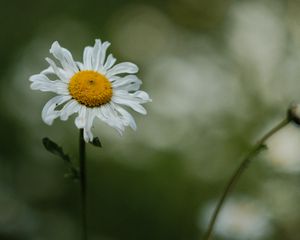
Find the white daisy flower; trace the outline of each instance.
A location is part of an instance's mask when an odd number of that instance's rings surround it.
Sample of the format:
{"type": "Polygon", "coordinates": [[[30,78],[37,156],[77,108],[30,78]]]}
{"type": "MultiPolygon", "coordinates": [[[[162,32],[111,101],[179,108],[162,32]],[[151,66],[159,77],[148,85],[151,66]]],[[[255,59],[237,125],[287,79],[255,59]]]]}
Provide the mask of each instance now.
{"type": "Polygon", "coordinates": [[[138,67],[135,64],[128,62],[119,63],[115,65],[116,60],[111,53],[106,59],[106,52],[110,44],[97,39],[93,47],[89,46],[85,47],[83,54],[83,63],[74,61],[71,53],[66,49],[61,47],[57,41],[53,43],[50,49],[50,53],[57,59],[61,66],[57,66],[55,62],[49,58],[46,59],[50,66],[39,74],[34,75],[30,77],[31,85],[31,89],[54,93],[58,94],[47,102],[42,111],[42,119],[46,124],[51,125],[56,118],[60,117],[61,120],[67,120],[71,114],[79,113],[75,120],[75,125],[80,129],[84,129],[84,138],[86,142],[93,141],[93,136],[91,129],[95,118],[97,117],[122,134],[125,126],[129,126],[136,131],[136,124],[131,114],[124,109],[123,106],[129,107],[142,114],[146,114],[146,110],[141,104],[152,101],[147,93],[139,90],[142,81],[135,75],[138,71],[138,67]],[[56,80],[51,80],[49,76],[55,76],[56,80]]]}

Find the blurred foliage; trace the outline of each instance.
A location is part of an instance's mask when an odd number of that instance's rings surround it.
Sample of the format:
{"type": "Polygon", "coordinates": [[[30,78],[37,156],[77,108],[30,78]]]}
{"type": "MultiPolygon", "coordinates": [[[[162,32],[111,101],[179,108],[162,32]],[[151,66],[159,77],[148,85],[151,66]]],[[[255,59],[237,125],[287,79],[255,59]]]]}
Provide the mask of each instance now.
{"type": "MultiPolygon", "coordinates": [[[[42,137],[54,138],[69,154],[72,159],[77,160],[77,130],[71,118],[67,123],[57,121],[50,127],[43,123],[40,116],[41,109],[51,95],[29,90],[29,76],[42,70],[46,65],[44,59],[52,42],[57,40],[80,60],[84,46],[93,44],[95,37],[112,42],[111,51],[121,60],[137,62],[141,69],[140,77],[144,82],[143,89],[150,93],[154,102],[145,107],[150,111],[146,117],[134,115],[138,124],[138,132],[133,132],[128,129],[123,137],[119,137],[112,129],[101,123],[96,123],[95,130],[104,148],[88,147],[88,194],[90,239],[117,240],[151,239],[160,240],[201,239],[205,227],[202,214],[206,206],[219,197],[229,176],[237,166],[241,158],[259,136],[285,115],[287,104],[293,100],[300,101],[300,59],[299,2],[290,0],[269,0],[255,1],[213,0],[209,1],[189,0],[146,1],[122,0],[99,1],[37,0],[2,0],[0,19],[1,30],[0,65],[1,106],[0,117],[1,126],[0,153],[0,240],[73,240],[80,239],[80,224],[79,185],[63,178],[65,166],[43,148],[42,137]]],[[[299,171],[289,172],[279,168],[267,153],[257,158],[238,184],[233,195],[237,194],[255,199],[270,215],[272,230],[264,239],[298,239],[299,214],[299,171]]],[[[293,134],[300,134],[299,129],[291,127],[293,134]]],[[[289,164],[287,153],[281,162],[289,164]]],[[[227,239],[221,234],[214,239],[227,239]]],[[[296,151],[296,159],[300,159],[300,153],[296,151]]],[[[300,161],[292,164],[300,165],[300,161]]]]}

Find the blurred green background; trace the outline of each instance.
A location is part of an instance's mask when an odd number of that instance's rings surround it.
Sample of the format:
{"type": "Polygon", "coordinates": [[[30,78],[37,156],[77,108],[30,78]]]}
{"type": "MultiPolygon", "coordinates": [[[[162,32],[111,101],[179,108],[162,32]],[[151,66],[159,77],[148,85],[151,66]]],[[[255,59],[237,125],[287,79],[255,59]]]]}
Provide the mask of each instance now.
{"type": "MultiPolygon", "coordinates": [[[[291,0],[212,0],[208,1],[194,0],[136,1],[132,0],[86,1],[49,0],[43,1],[1,0],[0,21],[1,28],[0,47],[1,134],[0,145],[0,240],[80,240],[80,219],[79,184],[63,178],[66,168],[62,161],[49,153],[42,146],[41,139],[46,136],[57,142],[77,161],[78,130],[72,118],[67,122],[56,121],[51,127],[44,124],[40,116],[43,105],[53,95],[30,90],[29,76],[39,72],[47,66],[45,58],[53,41],[57,40],[72,52],[75,59],[81,60],[83,48],[87,45],[93,45],[95,37],[112,42],[110,50],[120,61],[133,61],[141,68],[139,76],[143,81],[142,89],[149,93],[154,102],[146,105],[148,116],[134,115],[138,125],[138,132],[133,132],[129,128],[121,138],[116,131],[100,122],[96,122],[94,132],[102,141],[103,149],[88,146],[88,180],[89,232],[91,240],[200,240],[205,228],[210,209],[220,195],[228,179],[245,154],[259,137],[283,117],[290,101],[300,101],[300,2],[291,0]]],[[[257,158],[240,181],[232,195],[232,199],[216,231],[215,239],[299,239],[300,209],[299,205],[300,193],[300,129],[289,125],[268,142],[269,150],[257,158]],[[246,202],[240,206],[237,201],[246,202]]]]}

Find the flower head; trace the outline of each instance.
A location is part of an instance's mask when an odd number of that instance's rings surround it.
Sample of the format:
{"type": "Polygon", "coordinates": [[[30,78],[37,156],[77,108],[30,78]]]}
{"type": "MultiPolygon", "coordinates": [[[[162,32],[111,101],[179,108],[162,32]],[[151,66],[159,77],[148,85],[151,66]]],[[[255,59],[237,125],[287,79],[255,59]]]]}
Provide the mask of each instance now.
{"type": "Polygon", "coordinates": [[[49,58],[46,59],[50,66],[40,73],[30,77],[32,90],[39,90],[58,94],[47,102],[42,111],[42,118],[45,123],[49,125],[53,123],[54,119],[59,118],[64,121],[68,119],[70,115],[77,113],[78,115],[75,120],[75,125],[80,129],[84,129],[84,138],[87,142],[93,140],[93,135],[91,131],[94,119],[97,117],[115,129],[121,134],[124,130],[124,126],[129,126],[135,130],[136,124],[132,116],[123,106],[126,106],[142,114],[146,114],[146,111],[142,104],[152,101],[147,93],[139,90],[142,81],[135,75],[138,71],[138,67],[134,63],[126,62],[115,64],[116,60],[111,53],[106,58],[106,51],[110,44],[109,42],[102,42],[97,39],[93,47],[89,46],[85,47],[83,54],[83,62],[74,61],[71,53],[66,49],[61,47],[57,41],[51,45],[50,52],[61,66],[57,66],[55,62],[49,58]],[[55,79],[49,79],[53,75],[55,79]]]}

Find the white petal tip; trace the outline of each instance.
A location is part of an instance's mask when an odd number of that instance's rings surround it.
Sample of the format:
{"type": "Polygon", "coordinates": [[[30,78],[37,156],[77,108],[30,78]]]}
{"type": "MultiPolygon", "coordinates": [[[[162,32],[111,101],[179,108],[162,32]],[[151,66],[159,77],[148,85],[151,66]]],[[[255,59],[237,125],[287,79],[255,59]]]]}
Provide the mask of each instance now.
{"type": "Polygon", "coordinates": [[[63,121],[67,121],[68,117],[64,116],[62,116],[59,118],[63,121]]]}
{"type": "Polygon", "coordinates": [[[30,86],[30,89],[34,90],[38,90],[37,89],[34,84],[33,82],[30,86]]]}
{"type": "Polygon", "coordinates": [[[136,64],[132,63],[131,62],[132,72],[138,72],[139,70],[139,68],[136,64]]]}
{"type": "Polygon", "coordinates": [[[49,49],[50,54],[51,52],[52,54],[55,49],[56,48],[61,46],[59,45],[58,41],[54,41],[51,46],[50,51],[49,49]]]}
{"type": "Polygon", "coordinates": [[[29,77],[29,81],[32,82],[34,81],[36,75],[33,75],[29,77]]]}
{"type": "Polygon", "coordinates": [[[53,62],[51,58],[47,57],[44,59],[50,64],[53,62]]]}
{"type": "Polygon", "coordinates": [[[108,47],[112,44],[111,43],[107,41],[103,42],[103,46],[104,45],[108,47]]]}
{"type": "Polygon", "coordinates": [[[50,126],[52,125],[54,120],[47,120],[43,119],[44,123],[50,126]]]}

